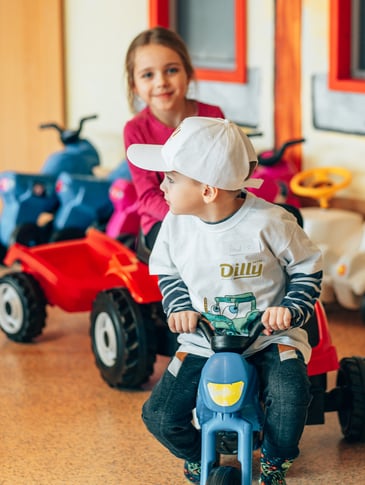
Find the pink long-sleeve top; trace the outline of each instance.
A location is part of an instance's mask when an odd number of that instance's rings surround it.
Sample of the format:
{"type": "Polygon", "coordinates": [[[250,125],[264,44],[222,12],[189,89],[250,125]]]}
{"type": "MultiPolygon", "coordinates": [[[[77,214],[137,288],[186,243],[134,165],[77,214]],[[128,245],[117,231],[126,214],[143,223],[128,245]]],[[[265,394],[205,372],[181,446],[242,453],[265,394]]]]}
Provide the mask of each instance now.
{"type": "MultiPolygon", "coordinates": [[[[163,172],[155,172],[144,170],[135,166],[128,161],[129,166],[133,182],[135,186],[139,201],[139,211],[141,218],[141,227],[144,234],[148,233],[155,223],[162,221],[168,211],[168,207],[165,201],[160,185],[164,177],[163,172]]],[[[126,123],[124,130],[124,137],[125,151],[132,144],[136,143],[157,144],[164,144],[176,128],[169,127],[160,122],[151,112],[147,106],[133,118],[126,123]]],[[[203,103],[197,101],[197,115],[211,117],[224,118],[224,114],[219,107],[203,103]]]]}

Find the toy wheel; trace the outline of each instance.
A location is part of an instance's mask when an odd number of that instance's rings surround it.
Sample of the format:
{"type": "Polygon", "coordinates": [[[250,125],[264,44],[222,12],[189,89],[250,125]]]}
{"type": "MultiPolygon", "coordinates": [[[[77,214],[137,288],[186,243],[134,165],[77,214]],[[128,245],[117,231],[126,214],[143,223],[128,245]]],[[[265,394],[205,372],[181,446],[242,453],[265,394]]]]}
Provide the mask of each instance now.
{"type": "Polygon", "coordinates": [[[337,378],[337,386],[341,388],[344,392],[344,398],[342,403],[342,407],[338,412],[339,420],[344,437],[350,441],[365,441],[365,358],[355,357],[350,358],[343,358],[340,362],[340,366],[337,378]]]}
{"type": "Polygon", "coordinates": [[[213,468],[209,475],[207,480],[206,485],[241,485],[241,475],[240,471],[236,468],[228,466],[223,466],[219,467],[213,468]]]}
{"type": "Polygon", "coordinates": [[[336,192],[347,186],[351,183],[352,177],[351,173],[346,169],[335,167],[323,167],[314,169],[303,171],[293,176],[290,182],[290,187],[293,193],[300,196],[313,198],[319,200],[320,206],[325,208],[328,207],[328,200],[333,197],[336,192]]]}
{"type": "Polygon", "coordinates": [[[98,293],[94,302],[91,317],[91,323],[90,334],[92,342],[92,348],[95,358],[96,364],[100,371],[102,377],[111,387],[122,388],[137,388],[147,380],[153,371],[153,366],[156,356],[156,341],[153,323],[148,313],[148,306],[136,304],[126,289],[112,289],[98,293]]]}
{"type": "Polygon", "coordinates": [[[26,246],[31,247],[38,245],[45,242],[42,236],[42,232],[39,226],[35,223],[24,223],[17,226],[14,230],[11,236],[9,242],[9,246],[16,242],[22,244],[26,246]]]}
{"type": "Polygon", "coordinates": [[[52,235],[51,234],[50,242],[54,242],[70,240],[79,239],[84,238],[86,233],[83,229],[75,227],[69,227],[67,228],[66,228],[54,231],[52,235]]]}
{"type": "Polygon", "coordinates": [[[38,283],[32,275],[20,272],[18,273],[11,273],[0,278],[0,326],[4,333],[12,340],[18,342],[29,342],[42,333],[45,324],[46,316],[46,301],[42,290],[38,283]]]}

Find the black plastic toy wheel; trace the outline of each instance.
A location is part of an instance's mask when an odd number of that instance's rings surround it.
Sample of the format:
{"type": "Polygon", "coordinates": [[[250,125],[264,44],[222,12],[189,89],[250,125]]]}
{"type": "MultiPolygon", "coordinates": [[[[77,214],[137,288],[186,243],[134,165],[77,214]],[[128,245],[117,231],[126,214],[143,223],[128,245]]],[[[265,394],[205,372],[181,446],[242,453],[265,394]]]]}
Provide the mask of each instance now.
{"type": "Polygon", "coordinates": [[[344,392],[344,398],[338,413],[339,420],[344,437],[349,441],[365,441],[365,358],[357,357],[343,358],[340,362],[340,366],[337,378],[337,386],[341,388],[344,392]]]}
{"type": "Polygon", "coordinates": [[[151,319],[148,305],[136,304],[125,288],[107,290],[99,293],[94,302],[91,314],[91,323],[90,334],[92,342],[92,348],[95,358],[96,364],[100,371],[102,377],[111,387],[120,388],[138,388],[152,375],[156,354],[156,338],[153,321],[151,319]]]}
{"type": "Polygon", "coordinates": [[[24,343],[30,342],[36,337],[40,335],[45,325],[46,317],[46,301],[43,292],[38,283],[32,275],[20,272],[7,274],[0,279],[0,328],[11,340],[24,343]]]}
{"type": "Polygon", "coordinates": [[[22,244],[26,246],[31,247],[38,245],[46,241],[43,238],[43,234],[40,227],[35,223],[24,223],[17,226],[16,227],[11,235],[9,242],[9,246],[16,242],[22,244]]]}
{"type": "Polygon", "coordinates": [[[236,468],[228,466],[221,466],[215,468],[211,471],[207,480],[206,485],[241,485],[241,475],[240,471],[236,468]]]}

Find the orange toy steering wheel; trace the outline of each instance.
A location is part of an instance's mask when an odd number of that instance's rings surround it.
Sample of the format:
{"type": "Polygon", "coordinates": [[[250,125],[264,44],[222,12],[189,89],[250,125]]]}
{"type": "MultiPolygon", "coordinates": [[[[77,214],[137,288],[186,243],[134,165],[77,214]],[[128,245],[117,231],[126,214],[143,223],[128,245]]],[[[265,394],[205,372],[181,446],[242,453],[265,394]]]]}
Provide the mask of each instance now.
{"type": "Polygon", "coordinates": [[[293,193],[300,196],[313,198],[319,201],[320,207],[324,208],[328,208],[328,201],[333,197],[336,192],[349,185],[352,180],[352,175],[350,171],[346,169],[337,167],[321,167],[300,172],[293,177],[290,182],[290,187],[293,193]]]}

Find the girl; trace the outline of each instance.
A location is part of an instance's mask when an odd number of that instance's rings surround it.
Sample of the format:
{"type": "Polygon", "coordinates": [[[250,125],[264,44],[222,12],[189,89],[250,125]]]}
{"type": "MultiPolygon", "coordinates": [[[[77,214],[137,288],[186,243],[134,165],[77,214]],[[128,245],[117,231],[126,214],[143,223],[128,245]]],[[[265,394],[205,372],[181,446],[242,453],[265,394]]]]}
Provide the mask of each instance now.
{"type": "MultiPolygon", "coordinates": [[[[136,102],[142,101],[146,106],[126,124],[124,130],[124,142],[126,151],[131,144],[137,143],[164,144],[183,119],[192,116],[204,116],[224,118],[223,113],[219,107],[206,104],[186,97],[190,82],[194,79],[194,69],[186,46],[181,38],[174,32],[168,29],[160,27],[155,27],[139,34],[131,43],[126,54],[125,65],[128,99],[131,110],[135,112],[136,102]]],[[[150,172],[129,163],[132,179],[136,189],[139,202],[139,211],[141,218],[141,227],[147,249],[152,248],[162,221],[169,210],[160,187],[164,174],[160,172],[150,172]]]]}

